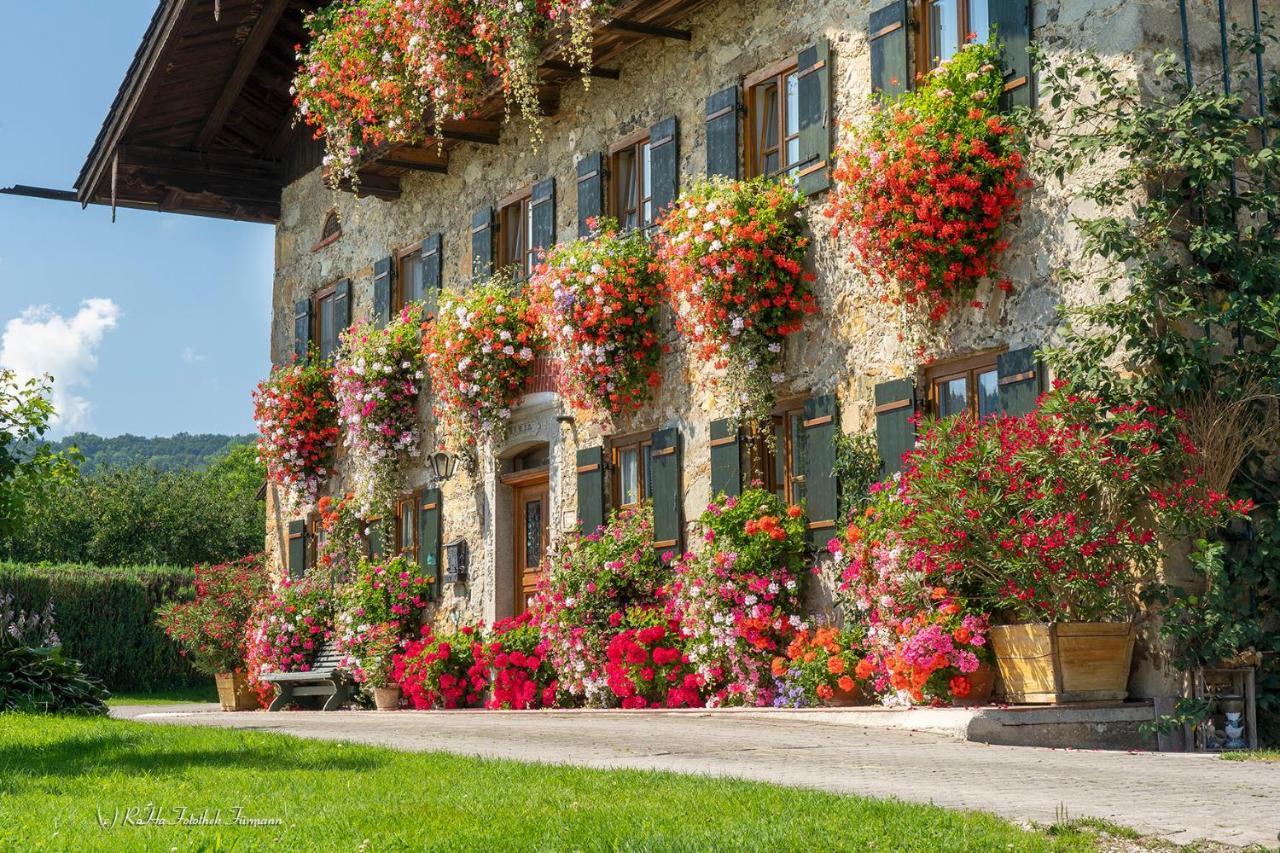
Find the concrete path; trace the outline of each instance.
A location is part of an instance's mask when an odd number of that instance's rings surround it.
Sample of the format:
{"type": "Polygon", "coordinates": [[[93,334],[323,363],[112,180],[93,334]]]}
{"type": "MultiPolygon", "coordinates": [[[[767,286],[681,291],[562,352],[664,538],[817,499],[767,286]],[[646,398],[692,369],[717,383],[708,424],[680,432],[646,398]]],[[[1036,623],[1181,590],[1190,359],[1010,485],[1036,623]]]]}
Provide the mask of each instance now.
{"type": "Polygon", "coordinates": [[[113,708],[112,715],[152,723],[202,725],[286,733],[306,737],[352,741],[400,748],[604,768],[628,767],[725,776],[993,812],[1014,821],[1048,824],[1059,818],[1100,817],[1179,844],[1205,840],[1275,848],[1280,834],[1280,764],[1225,761],[1210,755],[1081,751],[991,746],[967,742],[939,731],[913,731],[899,723],[872,728],[856,717],[829,711],[812,713],[747,710],[656,712],[351,712],[220,713],[212,705],[113,708]]]}

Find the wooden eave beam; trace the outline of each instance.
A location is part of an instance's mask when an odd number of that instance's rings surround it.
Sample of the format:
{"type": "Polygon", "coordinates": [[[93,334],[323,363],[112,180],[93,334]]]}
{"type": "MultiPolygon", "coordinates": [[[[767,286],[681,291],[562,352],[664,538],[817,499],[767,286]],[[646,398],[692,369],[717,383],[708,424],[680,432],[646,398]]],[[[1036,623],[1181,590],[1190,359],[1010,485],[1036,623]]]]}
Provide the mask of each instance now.
{"type": "Polygon", "coordinates": [[[229,78],[198,136],[195,145],[196,150],[205,150],[221,129],[250,77],[261,53],[288,5],[289,0],[268,0],[239,52],[235,65],[229,78]]]}
{"type": "Polygon", "coordinates": [[[358,172],[358,180],[354,186],[350,180],[343,180],[340,185],[341,189],[348,192],[354,192],[358,198],[367,196],[386,201],[398,200],[401,195],[401,191],[399,178],[368,172],[358,172]]]}
{"type": "MultiPolygon", "coordinates": [[[[579,68],[571,63],[557,59],[549,59],[542,62],[541,68],[547,70],[575,74],[580,72],[579,68]]],[[[589,76],[596,78],[614,80],[620,79],[621,74],[620,69],[600,67],[593,64],[589,72],[589,76]]]]}
{"type": "Polygon", "coordinates": [[[119,149],[120,167],[132,167],[144,170],[159,169],[190,174],[237,178],[281,185],[282,167],[278,161],[265,160],[245,155],[221,152],[196,152],[156,146],[122,145],[119,149]]]}
{"type": "Polygon", "coordinates": [[[620,31],[655,37],[665,38],[687,42],[692,40],[692,31],[654,24],[623,18],[613,18],[605,24],[605,28],[620,31]]]}

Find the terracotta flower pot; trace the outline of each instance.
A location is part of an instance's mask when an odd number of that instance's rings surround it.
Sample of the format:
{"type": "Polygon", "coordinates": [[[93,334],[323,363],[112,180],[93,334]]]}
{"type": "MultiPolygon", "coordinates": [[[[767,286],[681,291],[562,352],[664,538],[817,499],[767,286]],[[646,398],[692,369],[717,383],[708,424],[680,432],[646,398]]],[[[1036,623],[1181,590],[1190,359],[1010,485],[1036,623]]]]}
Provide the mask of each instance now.
{"type": "Polygon", "coordinates": [[[873,697],[867,689],[866,685],[855,680],[854,687],[850,690],[844,690],[837,685],[833,685],[833,694],[825,704],[835,707],[847,707],[868,706],[873,704],[873,697]]]}
{"type": "Polygon", "coordinates": [[[221,710],[229,712],[257,710],[260,706],[259,699],[241,672],[216,674],[215,678],[221,710]]]}
{"type": "Polygon", "coordinates": [[[996,626],[991,629],[990,637],[1001,680],[1003,698],[1011,703],[1052,704],[1071,702],[1120,701],[1126,697],[1134,643],[1134,631],[1131,623],[1034,623],[996,626]]]}
{"type": "Polygon", "coordinates": [[[996,669],[991,665],[984,662],[980,664],[979,668],[966,676],[970,684],[970,689],[967,697],[953,697],[953,705],[960,707],[975,706],[987,704],[991,701],[995,686],[996,676],[996,669]]]}
{"type": "Polygon", "coordinates": [[[378,687],[374,688],[374,697],[377,710],[382,711],[394,711],[399,709],[401,698],[401,688],[398,686],[390,686],[388,687],[378,687]]]}

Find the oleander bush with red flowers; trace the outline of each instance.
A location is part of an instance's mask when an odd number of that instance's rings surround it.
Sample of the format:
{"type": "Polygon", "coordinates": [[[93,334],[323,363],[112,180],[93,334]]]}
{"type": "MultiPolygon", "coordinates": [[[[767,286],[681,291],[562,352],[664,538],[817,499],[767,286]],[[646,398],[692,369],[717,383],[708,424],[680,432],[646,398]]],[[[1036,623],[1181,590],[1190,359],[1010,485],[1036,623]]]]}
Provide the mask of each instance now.
{"type": "Polygon", "coordinates": [[[295,513],[315,503],[318,493],[333,470],[334,453],[339,438],[338,407],[333,394],[333,372],[314,351],[306,359],[274,369],[269,378],[260,383],[253,395],[255,420],[260,434],[257,444],[259,459],[266,466],[269,479],[282,487],[285,510],[295,513]]]}
{"type": "MultiPolygon", "coordinates": [[[[998,276],[998,261],[1006,247],[1005,226],[1020,207],[1019,191],[1031,185],[1024,172],[1024,136],[998,109],[1004,83],[998,44],[971,43],[924,78],[915,90],[879,104],[865,124],[847,128],[847,139],[835,154],[834,186],[825,208],[836,233],[849,236],[853,246],[852,260],[882,291],[884,299],[921,308],[935,324],[960,302],[973,300],[980,280],[998,276]]],[[[1008,291],[1010,282],[1000,278],[998,286],[1008,291]]]]}
{"type": "Polygon", "coordinates": [[[789,506],[772,492],[750,488],[741,495],[712,502],[697,523],[704,543],[697,554],[687,554],[676,564],[669,613],[681,626],[691,664],[705,685],[708,705],[770,705],[777,690],[770,663],[787,645],[795,632],[808,627],[803,615],[803,584],[807,573],[804,514],[799,506],[789,506]]]}
{"type": "Polygon", "coordinates": [[[255,604],[246,628],[246,666],[249,683],[265,705],[273,695],[272,686],[261,678],[270,673],[309,671],[311,663],[325,642],[332,639],[336,606],[335,594],[330,583],[314,575],[299,579],[284,578],[269,596],[255,604]]]}
{"type": "Polygon", "coordinates": [[[873,696],[868,684],[870,673],[863,663],[866,654],[864,628],[858,624],[843,630],[828,625],[812,630],[802,630],[796,633],[787,646],[785,655],[775,656],[770,668],[776,682],[776,694],[773,701],[774,707],[813,707],[832,701],[839,691],[853,700],[868,700],[873,696]]]}
{"type": "Polygon", "coordinates": [[[477,668],[477,660],[483,660],[483,650],[476,627],[467,625],[452,633],[436,634],[430,626],[423,626],[418,638],[407,640],[402,651],[394,655],[390,678],[401,688],[404,699],[411,708],[418,710],[468,708],[480,706],[488,683],[488,674],[483,664],[477,668]]]}
{"type": "Polygon", "coordinates": [[[492,690],[485,707],[504,710],[524,710],[554,706],[557,698],[557,675],[548,657],[550,643],[542,636],[532,611],[525,611],[516,617],[499,620],[490,630],[473,667],[481,674],[487,670],[492,690]]]}
{"type": "Polygon", "coordinates": [[[547,253],[531,282],[531,298],[549,341],[559,355],[562,367],[558,375],[560,393],[574,408],[606,417],[639,409],[662,380],[657,366],[663,350],[657,329],[660,275],[648,241],[641,232],[618,233],[616,221],[606,220],[591,236],[555,246],[547,253]]]}
{"type": "Polygon", "coordinates": [[[608,686],[626,709],[699,707],[702,703],[701,691],[705,681],[694,669],[687,654],[682,650],[684,639],[679,621],[668,617],[659,610],[632,610],[627,621],[634,625],[614,635],[608,644],[606,669],[608,686]]]}
{"type": "Polygon", "coordinates": [[[472,285],[463,293],[444,291],[440,297],[438,316],[428,326],[423,345],[431,375],[437,426],[437,439],[457,450],[466,449],[482,440],[500,440],[527,381],[536,374],[536,358],[545,347],[545,339],[527,296],[518,291],[508,276],[498,275],[486,282],[472,285]]]}
{"type": "Polygon", "coordinates": [[[666,296],[674,309],[679,330],[692,344],[695,355],[726,371],[724,382],[728,396],[739,412],[756,421],[768,417],[774,406],[773,384],[781,378],[784,339],[801,328],[805,316],[816,312],[816,302],[811,291],[812,274],[803,267],[809,240],[805,235],[802,213],[805,198],[794,186],[760,179],[743,182],[714,177],[694,184],[661,220],[656,253],[664,271],[666,296]]]}
{"type": "Polygon", "coordinates": [[[363,559],[357,564],[353,583],[341,585],[335,623],[337,649],[344,655],[343,666],[351,672],[354,680],[371,688],[388,686],[392,659],[404,638],[417,634],[426,610],[434,595],[434,573],[427,573],[414,561],[400,555],[388,559],[363,559]]]}
{"type": "Polygon", "coordinates": [[[210,675],[214,675],[244,671],[246,664],[246,628],[256,603],[270,596],[272,583],[262,554],[253,554],[231,562],[214,565],[195,566],[195,597],[189,601],[170,603],[157,609],[158,620],[167,635],[181,646],[182,654],[189,657],[197,671],[210,675]]]}
{"type": "Polygon", "coordinates": [[[325,139],[330,179],[354,178],[358,161],[370,151],[389,144],[421,144],[442,138],[443,122],[467,118],[490,91],[505,93],[508,115],[514,106],[537,129],[539,56],[551,38],[565,38],[564,60],[587,75],[592,61],[591,29],[614,5],[603,0],[340,0],[306,16],[307,43],[296,47],[298,66],[292,89],[300,118],[325,139]]]}
{"type": "Polygon", "coordinates": [[[647,505],[616,510],[603,526],[587,535],[572,537],[550,561],[532,608],[548,647],[548,655],[557,672],[561,691],[567,700],[597,707],[614,704],[617,697],[607,686],[607,648],[633,610],[650,609],[660,604],[671,570],[654,551],[652,508],[647,505]]]}

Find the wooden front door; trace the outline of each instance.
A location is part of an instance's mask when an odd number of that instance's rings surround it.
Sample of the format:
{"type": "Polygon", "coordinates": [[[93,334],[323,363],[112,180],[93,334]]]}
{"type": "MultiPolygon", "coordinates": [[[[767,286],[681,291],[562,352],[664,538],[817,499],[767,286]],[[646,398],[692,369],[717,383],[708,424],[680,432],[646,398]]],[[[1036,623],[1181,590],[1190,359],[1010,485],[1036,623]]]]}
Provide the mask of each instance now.
{"type": "Polygon", "coordinates": [[[526,610],[542,576],[542,562],[547,550],[549,525],[549,487],[547,478],[544,473],[541,478],[533,482],[526,482],[514,487],[515,509],[515,540],[514,544],[516,595],[515,612],[517,616],[526,610]]]}

